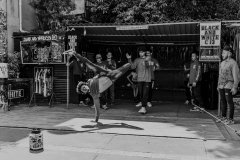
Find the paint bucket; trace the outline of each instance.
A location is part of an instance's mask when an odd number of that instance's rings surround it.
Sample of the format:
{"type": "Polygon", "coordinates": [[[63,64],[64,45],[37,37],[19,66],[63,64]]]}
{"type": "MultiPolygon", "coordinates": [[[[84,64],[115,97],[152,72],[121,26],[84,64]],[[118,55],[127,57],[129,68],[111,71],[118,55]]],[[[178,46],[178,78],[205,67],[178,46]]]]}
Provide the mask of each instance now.
{"type": "Polygon", "coordinates": [[[40,129],[33,129],[29,135],[29,147],[31,151],[36,151],[43,150],[43,134],[42,134],[40,129]]]}

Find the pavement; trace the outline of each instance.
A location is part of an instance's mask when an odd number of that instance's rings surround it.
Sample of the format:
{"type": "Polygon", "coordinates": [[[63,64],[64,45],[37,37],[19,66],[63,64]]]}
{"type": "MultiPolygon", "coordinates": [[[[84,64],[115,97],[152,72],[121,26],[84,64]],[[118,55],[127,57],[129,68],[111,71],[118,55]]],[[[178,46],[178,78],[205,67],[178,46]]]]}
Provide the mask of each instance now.
{"type": "MultiPolygon", "coordinates": [[[[148,112],[146,115],[141,115],[136,112],[140,109],[135,107],[133,102],[127,101],[118,101],[117,105],[107,110],[101,110],[101,117],[99,123],[91,122],[94,118],[94,111],[89,107],[84,107],[76,105],[70,105],[68,110],[65,104],[59,104],[50,108],[45,105],[41,105],[29,108],[27,105],[23,105],[12,107],[10,112],[0,113],[0,160],[26,160],[30,159],[41,160],[53,160],[57,159],[82,160],[157,160],[206,160],[211,160],[215,159],[224,160],[235,160],[240,159],[240,139],[236,134],[221,123],[215,123],[215,119],[205,113],[191,112],[189,110],[192,106],[179,103],[167,103],[155,102],[153,108],[147,108],[148,112]],[[29,138],[28,136],[34,126],[42,129],[44,140],[44,150],[41,152],[29,152],[29,138]]],[[[239,110],[235,111],[235,119],[237,123],[232,126],[237,130],[239,130],[240,117],[239,110]]],[[[210,113],[216,115],[218,110],[209,110],[210,113]]]]}

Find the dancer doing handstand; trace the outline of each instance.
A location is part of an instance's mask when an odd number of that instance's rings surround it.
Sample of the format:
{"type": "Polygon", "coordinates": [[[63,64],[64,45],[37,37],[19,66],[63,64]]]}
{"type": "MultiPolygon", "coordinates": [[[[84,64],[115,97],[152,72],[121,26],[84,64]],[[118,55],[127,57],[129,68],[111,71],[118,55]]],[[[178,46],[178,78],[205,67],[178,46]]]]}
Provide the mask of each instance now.
{"type": "Polygon", "coordinates": [[[92,96],[95,107],[95,122],[98,122],[99,117],[100,113],[100,99],[99,101],[100,94],[110,87],[113,83],[114,82],[128,70],[131,65],[132,64],[128,63],[119,68],[118,68],[114,70],[107,70],[97,65],[92,63],[91,61],[84,57],[83,57],[79,54],[78,54],[74,51],[66,51],[68,54],[73,55],[79,60],[79,63],[83,63],[91,70],[98,74],[94,77],[90,79],[86,82],[79,82],[76,89],[77,93],[82,94],[89,94],[92,96]]]}

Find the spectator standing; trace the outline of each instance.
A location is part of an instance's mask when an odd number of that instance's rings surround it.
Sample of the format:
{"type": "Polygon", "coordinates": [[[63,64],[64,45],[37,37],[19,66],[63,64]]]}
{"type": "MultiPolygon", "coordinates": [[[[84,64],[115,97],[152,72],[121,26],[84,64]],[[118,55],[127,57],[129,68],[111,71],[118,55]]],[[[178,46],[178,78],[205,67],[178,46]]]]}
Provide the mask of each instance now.
{"type": "MultiPolygon", "coordinates": [[[[80,81],[86,82],[86,73],[85,68],[86,68],[84,64],[77,61],[77,59],[73,56],[71,57],[70,57],[69,61],[71,62],[66,64],[69,65],[70,68],[73,68],[74,82],[75,80],[76,87],[80,81]]],[[[87,98],[86,95],[82,95],[78,94],[78,100],[79,105],[83,106],[87,106],[85,102],[86,98],[87,98]]]]}
{"type": "MultiPolygon", "coordinates": [[[[189,83],[191,87],[192,91],[192,93],[194,97],[192,97],[192,102],[194,105],[198,105],[200,108],[204,108],[203,99],[202,100],[201,90],[201,86],[202,74],[201,65],[199,61],[198,60],[198,54],[194,52],[193,52],[191,57],[192,61],[190,67],[190,72],[189,83]]],[[[199,110],[196,106],[189,110],[192,111],[199,111],[199,110]]]]}
{"type": "MultiPolygon", "coordinates": [[[[106,67],[108,70],[115,70],[116,68],[116,63],[112,58],[112,53],[110,52],[108,52],[106,56],[107,56],[107,60],[105,61],[106,67]]],[[[106,90],[106,97],[107,99],[108,92],[108,90],[110,94],[111,106],[114,106],[115,102],[115,97],[114,99],[115,95],[115,90],[114,92],[115,88],[114,83],[106,90]]]]}
{"type": "MultiPolygon", "coordinates": [[[[234,110],[233,95],[237,93],[237,89],[239,81],[240,76],[239,73],[239,69],[237,63],[233,58],[232,60],[232,54],[233,52],[230,46],[225,46],[222,52],[222,58],[223,60],[220,65],[219,74],[218,85],[217,89],[220,95],[221,104],[222,110],[222,115],[221,120],[222,121],[226,124],[234,124],[234,110]],[[227,115],[228,105],[230,110],[229,114],[229,118],[227,118],[227,115]]],[[[216,121],[219,122],[221,122],[220,121],[216,121]]]]}
{"type": "Polygon", "coordinates": [[[145,114],[146,113],[146,109],[148,97],[149,89],[151,82],[151,69],[149,66],[149,58],[146,58],[145,54],[146,50],[146,48],[144,47],[140,47],[139,50],[139,55],[140,57],[134,60],[133,64],[131,60],[131,54],[130,56],[127,52],[126,55],[128,61],[131,65],[131,69],[136,69],[137,74],[138,88],[140,96],[140,102],[135,106],[137,107],[141,107],[141,110],[140,108],[139,113],[145,114]]]}
{"type": "Polygon", "coordinates": [[[134,101],[137,103],[138,103],[138,98],[137,100],[138,93],[137,78],[137,73],[134,71],[132,71],[127,77],[128,81],[129,81],[131,86],[133,90],[134,101]]]}
{"type": "Polygon", "coordinates": [[[188,103],[192,100],[191,99],[190,89],[188,85],[189,81],[190,71],[190,63],[191,62],[187,61],[186,62],[184,65],[184,81],[185,91],[186,99],[185,104],[190,104],[188,103]]]}
{"type": "Polygon", "coordinates": [[[149,89],[148,100],[147,105],[148,107],[152,107],[152,102],[151,104],[152,98],[153,90],[155,82],[155,77],[154,73],[155,71],[160,69],[160,66],[158,62],[155,58],[152,57],[152,52],[150,50],[150,48],[149,48],[146,53],[146,56],[149,57],[149,63],[151,71],[151,83],[149,89]]]}

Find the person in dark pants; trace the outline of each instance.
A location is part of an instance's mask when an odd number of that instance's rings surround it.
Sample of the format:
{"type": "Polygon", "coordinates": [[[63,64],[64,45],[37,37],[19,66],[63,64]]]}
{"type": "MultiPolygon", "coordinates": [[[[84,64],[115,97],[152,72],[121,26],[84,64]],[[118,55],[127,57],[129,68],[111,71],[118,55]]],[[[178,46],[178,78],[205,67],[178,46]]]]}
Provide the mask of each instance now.
{"type": "MultiPolygon", "coordinates": [[[[69,63],[66,65],[69,65],[70,68],[74,68],[73,69],[74,80],[76,85],[81,81],[82,81],[86,82],[86,78],[85,65],[83,63],[79,63],[75,57],[73,56],[71,57],[70,58],[69,63]]],[[[88,106],[85,103],[86,97],[87,99],[86,95],[80,95],[79,93],[78,97],[79,105],[86,106],[88,106]]]]}
{"type": "Polygon", "coordinates": [[[219,74],[218,85],[217,89],[220,95],[221,104],[222,110],[222,117],[217,122],[223,121],[226,124],[234,124],[234,110],[233,95],[237,93],[237,89],[238,85],[240,79],[239,68],[236,61],[233,58],[232,60],[232,55],[233,51],[232,50],[229,46],[225,46],[222,52],[222,58],[223,60],[220,65],[219,74]],[[227,115],[228,105],[230,110],[229,114],[229,118],[227,118],[227,115]]]}
{"type": "Polygon", "coordinates": [[[132,56],[127,53],[126,54],[128,61],[131,65],[131,69],[136,69],[137,75],[138,88],[140,97],[140,102],[135,106],[138,107],[143,107],[137,112],[144,114],[146,113],[146,109],[148,98],[149,89],[151,82],[151,69],[149,66],[150,62],[150,58],[145,56],[146,49],[145,47],[141,47],[140,46],[139,51],[140,58],[135,59],[135,60],[132,64],[131,57],[132,56]]]}
{"type": "MultiPolygon", "coordinates": [[[[203,99],[202,100],[201,89],[201,84],[202,74],[201,65],[199,61],[198,60],[198,54],[195,52],[193,52],[191,57],[192,61],[190,66],[190,70],[189,85],[187,86],[191,86],[192,93],[194,97],[190,98],[193,100],[191,100],[194,106],[195,105],[196,105],[200,107],[200,108],[204,108],[203,99]]],[[[200,111],[200,109],[196,107],[194,107],[189,111],[200,111]]]]}
{"type": "MultiPolygon", "coordinates": [[[[107,69],[111,70],[115,70],[116,68],[116,63],[112,58],[112,53],[110,52],[108,52],[106,56],[107,56],[107,60],[105,61],[106,67],[107,69]]],[[[114,92],[115,86],[113,82],[112,86],[108,87],[110,88],[106,90],[106,99],[107,97],[108,90],[109,90],[111,103],[111,106],[114,106],[115,102],[114,98],[115,94],[114,92]]]]}
{"type": "Polygon", "coordinates": [[[186,99],[185,104],[189,104],[189,103],[191,100],[191,95],[189,85],[188,87],[190,72],[190,63],[188,60],[184,65],[184,81],[185,91],[186,99]]]}
{"type": "Polygon", "coordinates": [[[150,65],[149,63],[151,70],[151,83],[149,89],[148,100],[147,105],[148,107],[152,107],[152,102],[151,104],[152,98],[153,90],[155,82],[155,77],[154,73],[155,71],[160,69],[160,66],[158,62],[155,58],[152,57],[152,52],[149,50],[151,50],[149,47],[146,53],[146,56],[149,57],[150,61],[149,59],[150,65]]]}

